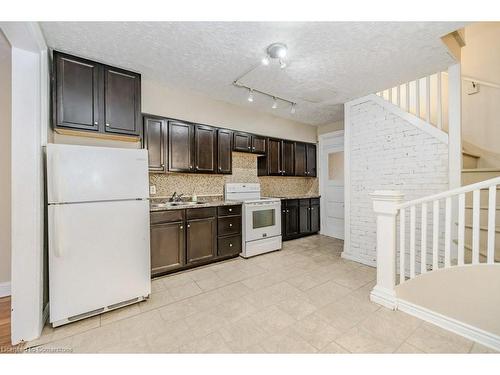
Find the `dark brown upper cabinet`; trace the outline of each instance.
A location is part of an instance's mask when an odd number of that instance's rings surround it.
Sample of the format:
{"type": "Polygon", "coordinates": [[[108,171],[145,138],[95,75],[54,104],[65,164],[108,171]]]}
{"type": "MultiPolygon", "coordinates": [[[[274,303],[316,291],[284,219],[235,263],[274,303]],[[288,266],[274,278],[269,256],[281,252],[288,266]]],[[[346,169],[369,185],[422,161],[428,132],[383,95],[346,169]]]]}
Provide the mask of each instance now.
{"type": "Polygon", "coordinates": [[[281,146],[282,151],[282,155],[281,159],[282,161],[281,166],[281,170],[282,170],[281,174],[285,176],[294,176],[294,165],[295,161],[294,154],[294,142],[288,141],[283,140],[281,146]]]}
{"type": "Polygon", "coordinates": [[[307,153],[306,162],[306,176],[309,177],[316,177],[316,145],[314,144],[307,144],[306,149],[306,155],[307,153]]]}
{"type": "Polygon", "coordinates": [[[244,152],[260,154],[266,154],[266,137],[251,134],[242,132],[234,132],[233,151],[244,152]]]}
{"type": "Polygon", "coordinates": [[[253,153],[264,154],[266,153],[266,138],[261,136],[253,135],[252,136],[252,151],[253,153]]]}
{"type": "Polygon", "coordinates": [[[235,151],[242,152],[251,152],[252,146],[252,138],[251,134],[239,132],[234,132],[233,150],[235,151]]]}
{"type": "Polygon", "coordinates": [[[85,130],[103,133],[113,133],[136,136],[141,134],[142,126],[140,110],[141,75],[135,73],[97,63],[89,60],[54,51],[53,57],[52,92],[52,102],[53,124],[55,128],[65,128],[77,130],[85,130]]]}
{"type": "MultiPolygon", "coordinates": [[[[258,158],[258,175],[261,176],[265,175],[274,176],[296,176],[296,143],[293,141],[269,138],[267,141],[267,150],[266,155],[258,158]]],[[[304,169],[306,164],[305,158],[306,146],[304,143],[304,169]]],[[[304,176],[306,176],[304,171],[304,176]]]]}
{"type": "Polygon", "coordinates": [[[141,85],[140,80],[140,75],[111,67],[104,66],[104,107],[105,131],[114,133],[140,135],[140,107],[141,103],[140,94],[141,85]]]}
{"type": "Polygon", "coordinates": [[[307,163],[306,158],[306,144],[304,143],[299,142],[295,142],[295,148],[294,152],[295,160],[295,175],[298,176],[306,176],[307,163]]]}
{"type": "Polygon", "coordinates": [[[167,146],[168,142],[167,133],[167,119],[145,116],[144,119],[144,132],[145,146],[148,150],[149,170],[153,172],[166,172],[167,146]]]}
{"type": "Polygon", "coordinates": [[[267,175],[281,175],[282,173],[281,165],[282,149],[282,141],[278,139],[268,139],[268,150],[266,158],[267,158],[267,175]]]}
{"type": "Polygon", "coordinates": [[[194,140],[194,125],[177,121],[170,121],[168,125],[168,170],[176,172],[194,172],[194,154],[193,150],[194,140]]]}
{"type": "Polygon", "coordinates": [[[195,142],[194,146],[195,156],[195,171],[202,173],[215,173],[217,161],[216,158],[216,143],[217,129],[209,126],[201,125],[195,125],[195,142]]]}
{"type": "Polygon", "coordinates": [[[53,79],[52,91],[53,107],[53,118],[54,126],[86,130],[98,131],[100,126],[99,106],[99,99],[101,66],[91,61],[74,57],[56,52],[54,52],[53,79]]]}
{"type": "Polygon", "coordinates": [[[218,163],[217,172],[223,174],[232,174],[232,166],[233,132],[229,130],[223,129],[218,129],[217,134],[217,161],[218,163]]]}

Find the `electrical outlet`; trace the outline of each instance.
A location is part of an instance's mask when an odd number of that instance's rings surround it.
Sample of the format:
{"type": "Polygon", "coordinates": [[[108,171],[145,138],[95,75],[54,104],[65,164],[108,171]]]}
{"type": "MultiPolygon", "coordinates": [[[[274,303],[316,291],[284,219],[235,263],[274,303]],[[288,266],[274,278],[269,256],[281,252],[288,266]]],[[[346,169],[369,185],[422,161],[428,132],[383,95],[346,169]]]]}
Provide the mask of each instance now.
{"type": "Polygon", "coordinates": [[[156,186],[154,185],[150,185],[149,190],[149,191],[151,195],[155,195],[156,193],[156,186]]]}

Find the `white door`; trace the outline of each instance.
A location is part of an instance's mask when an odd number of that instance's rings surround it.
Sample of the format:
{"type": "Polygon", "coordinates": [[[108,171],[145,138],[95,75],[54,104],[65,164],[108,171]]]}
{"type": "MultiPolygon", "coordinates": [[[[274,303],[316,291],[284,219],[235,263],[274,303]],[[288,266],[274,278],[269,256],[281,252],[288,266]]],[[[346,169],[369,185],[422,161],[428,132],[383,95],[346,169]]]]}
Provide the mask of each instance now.
{"type": "Polygon", "coordinates": [[[344,135],[342,131],[320,135],[319,147],[320,167],[321,165],[320,178],[321,210],[321,233],[325,235],[341,239],[344,239],[344,135]]]}
{"type": "Polygon", "coordinates": [[[150,262],[149,205],[147,200],[132,200],[116,202],[100,202],[54,205],[49,205],[48,213],[49,221],[49,279],[50,321],[55,322],[115,304],[150,294],[150,262]]]}

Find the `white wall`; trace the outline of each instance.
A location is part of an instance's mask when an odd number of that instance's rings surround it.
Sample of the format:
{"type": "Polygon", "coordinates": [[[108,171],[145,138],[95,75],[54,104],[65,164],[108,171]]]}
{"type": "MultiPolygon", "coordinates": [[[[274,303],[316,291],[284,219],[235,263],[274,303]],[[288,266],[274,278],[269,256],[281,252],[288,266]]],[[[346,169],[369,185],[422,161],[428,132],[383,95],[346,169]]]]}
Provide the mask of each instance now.
{"type": "Polygon", "coordinates": [[[404,300],[457,320],[500,336],[500,295],[498,291],[500,287],[500,264],[491,265],[482,264],[480,265],[469,265],[444,269],[437,272],[430,272],[396,286],[397,297],[404,300]]]}
{"type": "Polygon", "coordinates": [[[2,135],[0,138],[0,297],[10,294],[11,266],[11,57],[11,46],[0,29],[0,130],[2,135]]]}
{"type": "MultiPolygon", "coordinates": [[[[465,93],[466,85],[464,81],[462,99],[462,134],[464,140],[491,152],[500,153],[500,116],[498,112],[498,108],[500,101],[500,89],[489,87],[485,85],[480,85],[480,92],[471,96],[465,93]]],[[[466,46],[462,48],[462,75],[485,81],[493,82],[500,85],[500,22],[483,22],[473,24],[465,28],[466,46]]]]}
{"type": "MultiPolygon", "coordinates": [[[[346,245],[343,256],[366,264],[375,265],[376,255],[376,226],[372,200],[369,194],[377,190],[397,190],[403,192],[406,201],[443,191],[448,189],[448,147],[446,143],[412,124],[402,117],[380,104],[383,100],[375,96],[376,99],[366,99],[352,105],[346,116],[346,198],[346,234],[346,245]]],[[[440,131],[428,125],[434,133],[440,131]]]]}
{"type": "Polygon", "coordinates": [[[317,127],[317,134],[319,138],[319,135],[336,131],[343,130],[344,128],[344,122],[345,121],[342,120],[328,124],[322,125],[317,127]]]}
{"type": "Polygon", "coordinates": [[[238,130],[246,131],[269,136],[312,142],[317,142],[317,127],[277,117],[263,112],[254,111],[244,107],[223,102],[192,92],[172,89],[153,81],[142,79],[142,111],[146,113],[175,118],[238,130]]]}

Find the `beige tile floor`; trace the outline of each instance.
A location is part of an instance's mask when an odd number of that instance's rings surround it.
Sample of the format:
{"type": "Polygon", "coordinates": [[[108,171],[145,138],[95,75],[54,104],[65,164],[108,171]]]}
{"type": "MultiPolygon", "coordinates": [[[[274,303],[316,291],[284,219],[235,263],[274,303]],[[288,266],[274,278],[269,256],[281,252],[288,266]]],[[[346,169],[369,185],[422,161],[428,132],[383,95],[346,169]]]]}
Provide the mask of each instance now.
{"type": "Polygon", "coordinates": [[[284,243],[282,251],[266,254],[247,260],[240,258],[157,279],[152,282],[152,294],[148,301],[54,329],[46,326],[40,339],[26,345],[40,351],[48,349],[67,349],[74,352],[93,353],[99,352],[106,353],[303,353],[447,353],[490,352],[486,348],[401,312],[391,311],[369,301],[369,294],[376,276],[375,269],[340,258],[343,241],[317,235],[284,243]]]}

